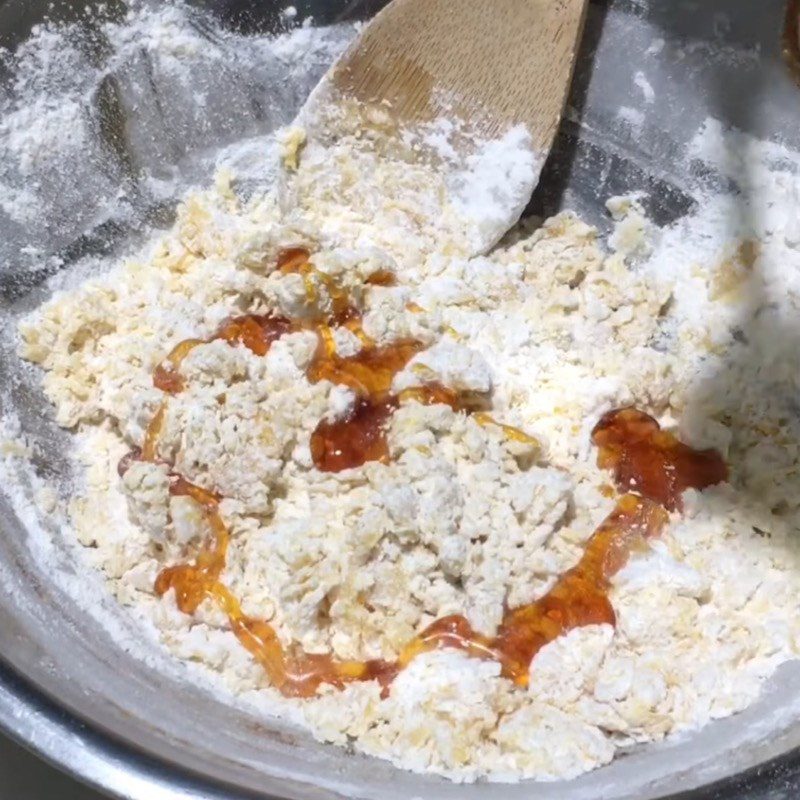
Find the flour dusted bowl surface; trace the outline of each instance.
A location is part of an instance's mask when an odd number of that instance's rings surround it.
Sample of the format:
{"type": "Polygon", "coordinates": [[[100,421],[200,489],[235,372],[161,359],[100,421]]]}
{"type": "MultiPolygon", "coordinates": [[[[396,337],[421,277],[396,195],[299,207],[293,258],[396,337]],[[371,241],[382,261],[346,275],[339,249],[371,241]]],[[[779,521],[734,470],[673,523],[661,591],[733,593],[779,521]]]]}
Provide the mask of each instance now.
{"type": "MultiPolygon", "coordinates": [[[[453,786],[439,779],[402,773],[386,764],[319,744],[288,724],[273,723],[187,682],[165,655],[142,647],[136,624],[75,565],[72,553],[24,509],[24,496],[13,507],[0,497],[0,572],[5,590],[1,601],[0,650],[4,661],[0,707],[5,728],[34,749],[79,776],[122,797],[427,797],[656,798],[693,790],[698,797],[763,796],[792,796],[793,750],[800,742],[796,719],[800,671],[790,664],[779,671],[756,706],[683,739],[633,752],[605,768],[567,784],[453,786]],[[774,758],[782,759],[759,778],[730,778],[774,758]]],[[[589,220],[603,225],[606,196],[647,187],[655,198],[650,216],[664,224],[692,210],[692,164],[674,158],[707,115],[715,116],[762,137],[782,131],[790,145],[796,97],[776,55],[782,3],[772,2],[753,19],[721,17],[727,5],[710,3],[701,12],[678,2],[666,13],[643,2],[594,3],[568,121],[531,210],[551,213],[562,207],[573,207],[589,220]],[[631,79],[630,66],[640,58],[656,100],[653,104],[631,79]],[[754,70],[752,54],[758,45],[763,63],[754,70]],[[682,114],[673,113],[679,97],[682,114]]],[[[127,63],[90,98],[97,113],[86,126],[85,172],[51,176],[52,183],[31,201],[32,216],[24,223],[26,195],[18,190],[6,225],[0,277],[4,323],[45,298],[42,282],[50,273],[89,269],[93,253],[126,247],[142,223],[160,218],[185,183],[207,181],[212,167],[203,154],[216,143],[264,133],[289,119],[337,47],[333,44],[305,57],[302,71],[285,75],[286,60],[254,74],[241,67],[257,91],[275,89],[275,106],[254,108],[248,91],[225,99],[231,114],[221,113],[214,75],[198,75],[192,89],[205,90],[208,128],[173,94],[168,138],[153,143],[160,119],[145,116],[147,98],[137,98],[138,129],[127,93],[136,83],[140,62],[127,63]],[[290,84],[293,91],[278,93],[281,82],[290,84]],[[46,219],[34,212],[45,203],[46,219]]],[[[34,375],[18,365],[8,330],[1,341],[0,358],[5,385],[0,404],[4,413],[14,410],[23,431],[40,445],[39,475],[68,485],[64,435],[53,424],[34,375]]],[[[269,29],[288,21],[278,4],[210,3],[211,9],[228,23],[269,29]]],[[[9,47],[24,39],[36,18],[37,4],[8,2],[0,5],[0,29],[9,47]]],[[[328,24],[341,13],[372,14],[375,4],[320,3],[316,8],[300,8],[328,24]]],[[[90,35],[76,50],[76,58],[95,58],[100,44],[90,35]]],[[[213,40],[219,33],[198,16],[197,32],[213,40]]],[[[104,14],[123,15],[124,4],[111,4],[104,14]]],[[[6,183],[21,190],[20,176],[6,176],[6,183]]],[[[48,143],[47,131],[40,131],[37,149],[48,143]]]]}

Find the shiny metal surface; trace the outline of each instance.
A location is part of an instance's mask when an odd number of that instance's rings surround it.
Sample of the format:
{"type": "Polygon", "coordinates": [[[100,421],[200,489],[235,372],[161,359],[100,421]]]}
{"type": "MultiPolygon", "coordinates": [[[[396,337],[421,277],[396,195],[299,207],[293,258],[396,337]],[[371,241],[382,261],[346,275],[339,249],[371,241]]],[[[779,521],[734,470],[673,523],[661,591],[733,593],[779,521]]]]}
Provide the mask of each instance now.
{"type": "MultiPolygon", "coordinates": [[[[305,800],[346,797],[403,800],[414,797],[450,799],[633,800],[674,797],[786,800],[800,795],[799,669],[793,664],[782,669],[758,703],[741,715],[715,723],[694,737],[630,753],[610,766],[568,784],[454,786],[442,780],[399,772],[388,764],[314,742],[307,733],[234,706],[196,685],[193,675],[159,654],[145,662],[128,656],[124,645],[141,635],[136,626],[109,598],[93,600],[118,627],[114,637],[61,588],[55,572],[76,573],[75,560],[52,531],[53,553],[47,572],[31,554],[29,532],[0,494],[0,728],[53,763],[117,797],[144,800],[278,797],[305,800]]],[[[800,99],[780,60],[781,0],[733,4],[725,0],[706,0],[702,3],[615,0],[593,3],[567,121],[531,208],[548,213],[568,205],[599,224],[606,225],[601,200],[610,195],[642,188],[652,191],[651,214],[664,223],[693,207],[690,176],[695,167],[675,156],[708,114],[757,134],[800,144],[800,99]],[[617,108],[641,102],[631,76],[645,62],[659,102],[646,107],[645,123],[638,134],[619,123],[617,108]],[[757,58],[719,60],[710,45],[721,42],[757,58]],[[656,37],[666,41],[658,59],[646,54],[656,37]]],[[[58,443],[63,440],[33,382],[14,384],[13,400],[26,430],[46,446],[41,470],[59,476],[58,443]]],[[[0,319],[8,321],[44,296],[38,284],[14,281],[15,259],[4,250],[0,271],[0,319]]],[[[47,8],[45,3],[8,0],[0,5],[0,42],[8,46],[21,41],[47,8]]],[[[274,24],[280,4],[205,0],[201,5],[240,25],[262,27],[274,24]]],[[[373,12],[378,4],[333,2],[299,4],[301,11],[328,22],[345,15],[373,12]]],[[[0,350],[0,375],[11,376],[13,353],[0,350]]],[[[70,15],[73,3],[56,3],[54,13],[70,15]]]]}

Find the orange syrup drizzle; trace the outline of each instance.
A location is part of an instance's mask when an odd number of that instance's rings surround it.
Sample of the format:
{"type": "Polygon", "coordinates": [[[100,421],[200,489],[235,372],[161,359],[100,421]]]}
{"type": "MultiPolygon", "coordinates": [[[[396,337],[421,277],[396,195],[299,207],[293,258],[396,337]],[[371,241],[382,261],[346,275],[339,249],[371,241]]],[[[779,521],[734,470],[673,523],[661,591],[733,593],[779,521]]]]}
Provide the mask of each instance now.
{"type": "Polygon", "coordinates": [[[727,465],[716,450],[696,450],[678,440],[672,433],[662,430],[656,420],[638,409],[630,407],[610,411],[602,417],[592,432],[592,441],[598,448],[598,466],[611,471],[621,491],[634,491],[663,505],[670,510],[682,510],[682,494],[687,488],[701,489],[726,481],[728,477],[727,465]]]}
{"type": "Polygon", "coordinates": [[[145,432],[141,454],[141,459],[145,461],[157,461],[157,450],[158,442],[165,419],[167,407],[165,403],[161,403],[145,432]]]}
{"type": "Polygon", "coordinates": [[[240,642],[263,668],[271,684],[288,696],[312,696],[322,682],[341,687],[347,682],[380,677],[384,668],[382,662],[338,661],[327,655],[308,654],[296,648],[287,648],[281,643],[275,630],[269,623],[246,615],[236,597],[220,579],[225,567],[230,534],[218,510],[220,498],[180,477],[176,477],[171,481],[170,492],[173,496],[188,496],[199,504],[212,531],[212,541],[201,549],[192,563],[179,564],[162,570],[156,579],[155,590],[159,597],[174,589],[177,607],[185,614],[194,614],[203,601],[210,600],[226,615],[231,629],[240,642]]]}
{"type": "MultiPolygon", "coordinates": [[[[702,488],[725,479],[727,472],[721,458],[713,451],[696,451],[661,430],[654,420],[636,409],[622,409],[605,415],[593,431],[600,466],[611,469],[621,492],[633,487],[641,494],[623,494],[610,514],[590,538],[578,563],[564,574],[546,594],[534,602],[506,611],[496,636],[488,637],[475,632],[465,617],[455,614],[436,620],[404,647],[396,661],[350,661],[305,652],[295,645],[283,645],[271,624],[244,614],[237,598],[221,580],[231,535],[219,511],[220,497],[176,475],[170,475],[170,495],[190,497],[200,506],[212,533],[193,561],[166,568],[156,577],[155,590],[160,597],[173,588],[179,610],[192,615],[205,600],[213,601],[226,616],[233,633],[264,670],[270,684],[287,696],[312,697],[323,682],[339,688],[352,681],[379,680],[385,693],[395,676],[420,654],[444,647],[456,648],[473,657],[498,661],[503,675],[524,687],[529,681],[530,662],[543,646],[573,629],[592,624],[615,624],[615,614],[608,596],[611,578],[623,567],[632,551],[661,534],[669,519],[667,509],[679,508],[681,490],[688,488],[702,488]]],[[[435,384],[390,394],[392,379],[423,347],[418,341],[403,341],[382,348],[371,344],[351,358],[337,356],[330,325],[318,325],[319,345],[307,375],[312,382],[324,379],[353,388],[358,400],[346,420],[320,423],[311,438],[312,455],[319,468],[334,471],[389,457],[384,430],[399,402],[446,403],[456,410],[475,410],[486,398],[463,397],[451,389],[435,384]]],[[[280,333],[262,321],[283,319],[245,317],[230,320],[215,336],[265,354],[280,333]]],[[[146,432],[141,454],[132,454],[119,465],[121,471],[135,458],[157,461],[157,444],[167,408],[162,403],[146,432]]],[[[500,423],[480,411],[475,416],[480,425],[496,425],[511,439],[536,446],[537,440],[518,429],[500,423]]],[[[280,269],[303,272],[309,253],[296,247],[279,258],[280,269]]],[[[201,341],[191,340],[178,345],[167,358],[175,373],[182,357],[201,341]]],[[[356,316],[348,311],[346,324],[358,324],[356,316]]],[[[283,332],[293,329],[287,320],[283,332]]]]}
{"type": "Polygon", "coordinates": [[[522,686],[528,685],[530,661],[542,647],[573,629],[594,624],[615,624],[615,615],[608,596],[611,577],[625,565],[635,542],[646,541],[660,535],[668,520],[668,514],[663,507],[645,498],[629,494],[619,499],[615,508],[590,538],[578,564],[561,576],[553,587],[538,600],[506,612],[495,637],[487,637],[475,632],[463,616],[453,615],[438,619],[403,649],[398,660],[399,667],[403,668],[419,654],[443,647],[457,648],[474,657],[494,660],[500,663],[502,674],[522,686]]]}
{"type": "Polygon", "coordinates": [[[209,339],[191,339],[180,342],[155,369],[153,376],[153,386],[168,394],[177,394],[185,388],[184,378],[179,371],[180,365],[189,353],[198,346],[216,340],[223,340],[231,345],[242,344],[258,356],[266,355],[272,343],[285,334],[294,331],[296,327],[289,319],[279,316],[253,315],[244,315],[226,321],[209,339]]]}
{"type": "Polygon", "coordinates": [[[484,412],[479,412],[474,415],[474,419],[482,426],[494,426],[500,428],[508,439],[530,446],[539,447],[540,443],[536,438],[513,426],[507,425],[496,420],[491,416],[484,412]]]}
{"type": "MultiPolygon", "coordinates": [[[[249,314],[227,320],[209,339],[189,339],[178,343],[155,370],[153,376],[153,386],[169,394],[177,394],[185,388],[184,380],[179,371],[181,363],[196,346],[220,339],[234,345],[241,343],[257,356],[266,355],[272,343],[285,334],[309,328],[312,323],[293,321],[278,315],[259,315],[249,314]]],[[[325,286],[332,305],[329,323],[346,327],[357,335],[367,350],[374,344],[361,328],[359,313],[352,304],[348,293],[333,277],[315,268],[309,260],[310,254],[305,248],[297,247],[282,251],[278,256],[277,269],[283,274],[299,274],[303,277],[307,303],[312,306],[318,301],[318,293],[315,280],[325,286]]],[[[367,284],[379,286],[392,286],[395,282],[395,275],[387,270],[377,270],[365,280],[367,284]]],[[[329,358],[332,367],[335,359],[329,358]]],[[[329,328],[326,324],[317,328],[329,328]]]]}

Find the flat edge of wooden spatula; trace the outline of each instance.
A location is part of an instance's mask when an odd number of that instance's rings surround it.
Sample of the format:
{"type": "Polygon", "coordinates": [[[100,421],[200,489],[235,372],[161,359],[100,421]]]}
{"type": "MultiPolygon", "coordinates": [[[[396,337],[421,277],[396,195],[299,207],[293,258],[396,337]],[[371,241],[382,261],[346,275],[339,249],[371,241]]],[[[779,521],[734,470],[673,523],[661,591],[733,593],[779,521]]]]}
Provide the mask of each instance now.
{"type": "Polygon", "coordinates": [[[467,123],[472,133],[494,139],[516,125],[522,124],[527,128],[534,151],[545,153],[549,151],[565,105],[589,0],[394,0],[369,23],[333,68],[330,80],[341,93],[366,104],[382,103],[401,124],[425,123],[444,116],[467,123]]]}

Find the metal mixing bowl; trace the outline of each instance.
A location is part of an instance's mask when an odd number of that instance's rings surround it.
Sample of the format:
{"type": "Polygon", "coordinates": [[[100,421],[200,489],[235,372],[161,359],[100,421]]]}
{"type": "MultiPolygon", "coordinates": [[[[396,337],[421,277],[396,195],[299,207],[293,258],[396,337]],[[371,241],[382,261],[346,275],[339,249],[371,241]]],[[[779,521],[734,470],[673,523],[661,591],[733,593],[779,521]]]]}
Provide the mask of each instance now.
{"type": "MultiPolygon", "coordinates": [[[[800,794],[800,668],[783,666],[753,708],[676,741],[634,750],[607,767],[569,783],[456,786],[437,778],[407,774],[379,761],[314,742],[308,734],[224,702],[194,684],[163,655],[145,661],[129,656],[125,642],[137,638],[137,626],[109,599],[99,594],[91,602],[118,626],[114,637],[68,594],[61,578],[80,569],[54,531],[48,568],[31,556],[31,532],[0,495],[0,728],[60,768],[118,797],[152,800],[236,797],[324,798],[347,797],[407,800],[412,797],[470,800],[531,798],[567,800],[680,797],[789,799],[800,794]]],[[[649,212],[663,224],[688,212],[695,203],[690,186],[699,165],[681,158],[682,148],[708,115],[758,135],[800,146],[800,96],[779,59],[783,0],[753,2],[612,0],[592,4],[568,115],[530,209],[539,214],[570,206],[601,227],[606,224],[602,200],[610,195],[640,189],[650,192],[649,212]],[[644,104],[632,77],[641,68],[654,88],[656,102],[644,104]],[[636,131],[619,120],[618,107],[636,105],[645,113],[636,131]]],[[[109,218],[92,226],[65,186],[64,218],[48,220],[46,229],[0,229],[0,313],[7,324],[48,294],[41,284],[51,270],[23,267],[25,246],[36,245],[45,255],[59,254],[59,269],[69,269],[94,252],[113,252],[145,223],[164,219],[168,204],[134,203],[125,219],[109,218]]],[[[9,389],[2,402],[14,404],[27,435],[40,444],[38,470],[57,481],[66,468],[58,454],[64,435],[56,430],[33,376],[20,371],[11,349],[0,349],[0,372],[9,389]]],[[[238,28],[263,30],[279,23],[282,4],[256,0],[198,0],[197,4],[238,28]]],[[[14,48],[48,10],[48,3],[26,0],[0,2],[0,44],[14,48]]],[[[97,98],[101,132],[123,163],[125,116],[110,85],[97,98]]],[[[382,3],[308,0],[297,4],[301,18],[312,13],[319,23],[373,13],[382,3]]],[[[116,0],[84,17],[83,5],[64,1],[48,11],[54,16],[81,16],[90,28],[93,14],[121,14],[126,3],[116,0]]],[[[277,117],[252,117],[248,134],[289,119],[308,87],[298,87],[277,117]]],[[[178,158],[201,177],[189,135],[178,158]]],[[[111,184],[133,179],[123,168],[104,175],[111,184]]]]}

